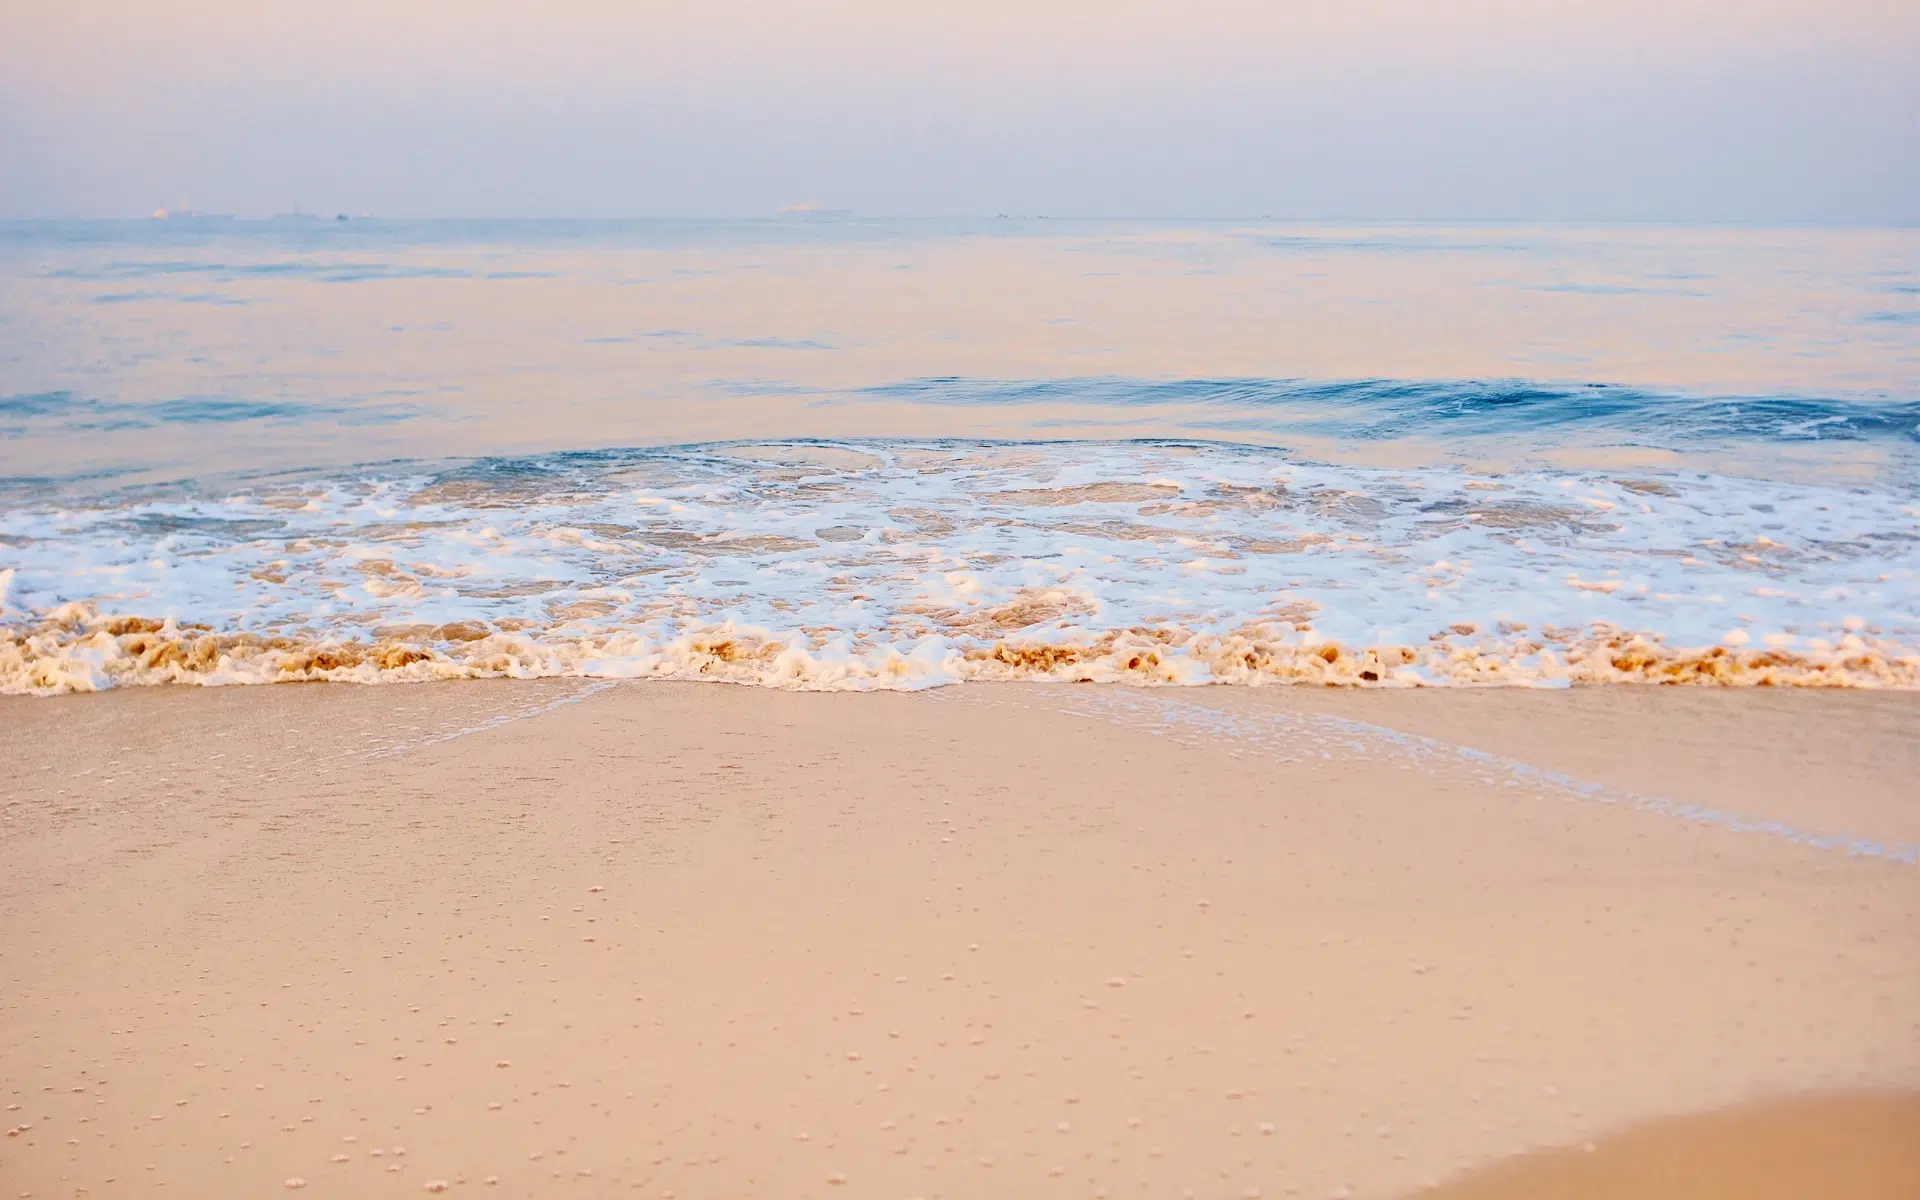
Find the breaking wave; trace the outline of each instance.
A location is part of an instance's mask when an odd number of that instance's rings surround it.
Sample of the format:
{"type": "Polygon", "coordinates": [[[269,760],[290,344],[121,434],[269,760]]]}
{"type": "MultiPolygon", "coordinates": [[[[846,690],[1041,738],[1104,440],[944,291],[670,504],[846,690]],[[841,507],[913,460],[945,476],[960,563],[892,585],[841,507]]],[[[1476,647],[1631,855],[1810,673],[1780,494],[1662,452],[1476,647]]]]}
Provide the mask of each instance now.
{"type": "Polygon", "coordinates": [[[1157,684],[1550,685],[1624,683],[1920,688],[1920,506],[1908,495],[1719,477],[1532,470],[1493,477],[1444,466],[1399,470],[1296,462],[1280,451],[1209,443],[1019,443],[859,441],[732,444],[485,460],[403,475],[343,477],[208,496],[111,500],[0,513],[0,692],[50,694],[135,684],[570,676],[708,679],[800,689],[918,688],[973,680],[1039,679],[1157,684]]]}
{"type": "Polygon", "coordinates": [[[972,408],[1070,403],[1120,407],[1169,407],[1191,412],[1193,425],[1319,435],[1363,443],[1422,437],[1609,437],[1621,444],[1689,449],[1730,444],[1881,443],[1903,450],[1920,441],[1920,401],[1892,395],[1707,395],[1596,383],[1564,384],[1525,379],[1461,380],[1228,378],[1159,380],[1118,377],[1082,377],[1021,381],[936,376],[865,389],[863,396],[972,408]]]}

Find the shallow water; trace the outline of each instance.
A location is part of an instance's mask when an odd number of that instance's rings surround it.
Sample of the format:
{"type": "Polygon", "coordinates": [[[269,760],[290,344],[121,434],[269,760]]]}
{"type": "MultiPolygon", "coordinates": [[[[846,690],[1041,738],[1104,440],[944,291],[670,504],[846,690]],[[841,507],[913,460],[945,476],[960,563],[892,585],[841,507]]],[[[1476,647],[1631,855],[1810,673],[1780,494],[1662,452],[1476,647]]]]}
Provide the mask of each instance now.
{"type": "Polygon", "coordinates": [[[1633,680],[1916,686],[1920,664],[1920,231],[803,221],[712,223],[153,222],[0,225],[0,691],[52,692],[138,682],[552,674],[701,676],[802,687],[900,687],[1009,676],[1158,682],[1551,683],[1633,680]]]}

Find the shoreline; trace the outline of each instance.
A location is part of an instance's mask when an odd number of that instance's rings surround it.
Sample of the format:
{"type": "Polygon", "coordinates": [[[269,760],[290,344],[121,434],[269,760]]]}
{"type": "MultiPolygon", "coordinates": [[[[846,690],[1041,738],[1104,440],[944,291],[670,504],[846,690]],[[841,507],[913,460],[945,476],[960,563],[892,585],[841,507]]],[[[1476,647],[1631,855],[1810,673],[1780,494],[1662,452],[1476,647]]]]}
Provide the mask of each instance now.
{"type": "MultiPolygon", "coordinates": [[[[378,631],[371,641],[217,633],[169,619],[103,616],[70,604],[32,628],[0,628],[0,696],[91,694],[132,687],[236,687],[299,683],[402,684],[452,681],[557,679],[666,683],[722,682],[800,692],[911,692],[965,684],[1088,683],[1137,687],[1324,687],[1371,690],[1502,687],[1545,690],[1618,686],[1920,692],[1920,655],[1903,643],[1878,639],[1807,651],[1723,645],[1668,646],[1658,634],[1614,630],[1538,641],[1525,638],[1357,646],[1296,635],[1291,626],[1245,630],[1224,636],[1181,630],[1118,630],[1076,642],[1014,641],[921,648],[876,644],[828,651],[805,638],[737,630],[729,623],[663,640],[632,633],[551,636],[466,623],[378,631]]],[[[978,615],[981,621],[1025,620],[1063,602],[1051,594],[1020,599],[978,615]]]]}
{"type": "Polygon", "coordinates": [[[0,699],[0,906],[0,1092],[29,1129],[0,1144],[0,1179],[35,1194],[197,1194],[403,1195],[435,1182],[491,1195],[1218,1196],[1488,1196],[1543,1147],[1597,1145],[1596,1161],[1634,1160],[1636,1127],[1667,1120],[1688,1147],[1777,1143],[1764,1101],[1813,1095],[1788,1123],[1809,1130],[1851,1122],[1848,1095],[1920,1088],[1920,868],[1678,816],[1689,804],[1892,846],[1920,842],[1914,694],[1656,689],[1449,690],[966,688],[859,694],[550,679],[395,688],[136,689],[50,700],[0,699]],[[1669,801],[1669,812],[1607,801],[1584,787],[1669,801]],[[1726,1113],[1727,1138],[1687,1123],[1698,1113],[1726,1113]]]}

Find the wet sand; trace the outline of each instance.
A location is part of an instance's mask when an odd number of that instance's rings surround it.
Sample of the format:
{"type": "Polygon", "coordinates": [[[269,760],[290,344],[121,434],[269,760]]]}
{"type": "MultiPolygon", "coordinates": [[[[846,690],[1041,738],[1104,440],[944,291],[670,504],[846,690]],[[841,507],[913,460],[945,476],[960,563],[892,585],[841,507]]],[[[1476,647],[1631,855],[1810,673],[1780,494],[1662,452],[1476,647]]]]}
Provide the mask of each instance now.
{"type": "Polygon", "coordinates": [[[1420,1200],[1794,1200],[1804,1197],[1912,1197],[1920,1194],[1920,1092],[1888,1092],[1793,1098],[1652,1123],[1595,1143],[1522,1156],[1421,1195],[1420,1200]]]}
{"type": "Polygon", "coordinates": [[[552,682],[184,689],[0,702],[0,1127],[0,1195],[410,1195],[429,1190],[517,1196],[1411,1196],[1685,1196],[1914,1195],[1915,1090],[1920,1081],[1920,829],[1920,696],[1640,690],[1386,694],[1275,689],[1150,693],[1098,688],[975,685],[924,695],[800,695],[722,686],[552,682]],[[1737,1190],[1755,1163],[1776,1191],[1737,1190]]]}

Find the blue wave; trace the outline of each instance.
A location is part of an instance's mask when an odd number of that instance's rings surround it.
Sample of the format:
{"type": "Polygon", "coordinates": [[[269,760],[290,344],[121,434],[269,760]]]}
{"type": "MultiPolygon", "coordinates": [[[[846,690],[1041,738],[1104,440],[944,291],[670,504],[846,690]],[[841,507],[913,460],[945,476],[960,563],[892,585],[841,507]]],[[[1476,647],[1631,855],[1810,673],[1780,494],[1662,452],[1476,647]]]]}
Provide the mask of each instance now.
{"type": "Polygon", "coordinates": [[[223,397],[187,397],[147,403],[93,399],[62,391],[0,396],[1,431],[20,436],[148,428],[166,425],[206,425],[257,421],[300,422],[324,419],[347,425],[385,424],[420,416],[425,411],[416,407],[384,404],[322,404],[223,397]]]}
{"type": "Polygon", "coordinates": [[[1522,380],[1414,380],[1368,379],[1336,381],[1254,378],[1156,380],[1122,377],[1085,377],[1022,381],[931,376],[862,390],[857,395],[918,403],[973,406],[1063,404],[1187,408],[1247,414],[1238,421],[1207,420],[1209,427],[1271,430],[1375,441],[1438,435],[1493,436],[1584,430],[1624,436],[1628,441],[1694,443],[1866,441],[1920,442],[1920,400],[1881,396],[1705,396],[1604,384],[1556,384],[1522,380]]]}

